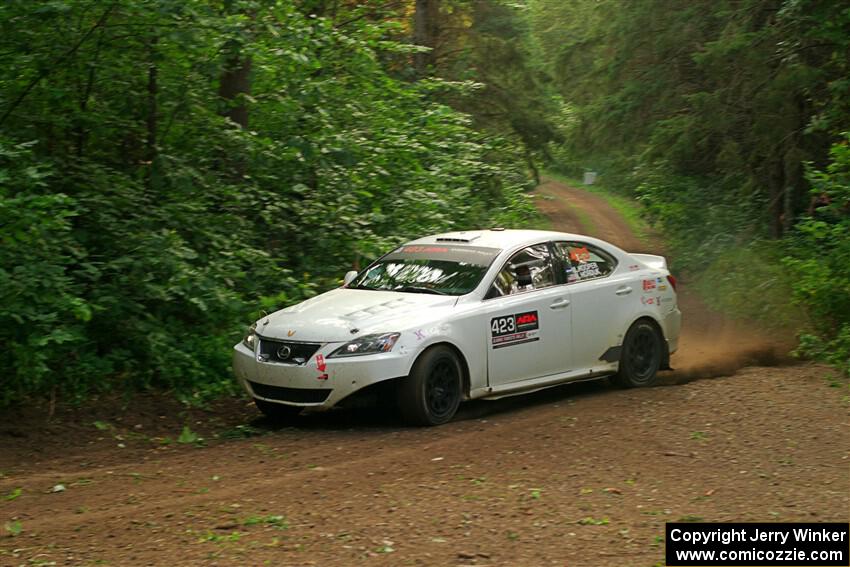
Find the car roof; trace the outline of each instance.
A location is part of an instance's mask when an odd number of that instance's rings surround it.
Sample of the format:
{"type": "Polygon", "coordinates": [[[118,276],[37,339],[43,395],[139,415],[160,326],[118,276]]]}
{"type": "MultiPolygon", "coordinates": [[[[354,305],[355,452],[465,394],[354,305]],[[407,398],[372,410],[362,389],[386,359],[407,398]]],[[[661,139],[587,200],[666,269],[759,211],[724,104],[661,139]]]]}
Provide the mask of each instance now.
{"type": "Polygon", "coordinates": [[[411,245],[434,244],[446,244],[478,246],[505,249],[534,244],[546,240],[578,240],[603,244],[615,248],[612,244],[584,235],[551,231],[537,230],[520,230],[495,228],[487,230],[477,230],[450,232],[425,237],[406,243],[411,245]]]}

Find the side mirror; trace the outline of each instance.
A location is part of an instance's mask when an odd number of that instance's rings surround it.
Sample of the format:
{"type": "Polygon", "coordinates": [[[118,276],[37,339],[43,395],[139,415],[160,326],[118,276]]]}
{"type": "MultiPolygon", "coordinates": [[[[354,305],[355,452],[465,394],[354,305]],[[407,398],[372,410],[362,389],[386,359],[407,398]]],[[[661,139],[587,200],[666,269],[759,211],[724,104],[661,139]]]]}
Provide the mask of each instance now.
{"type": "Polygon", "coordinates": [[[346,286],[353,281],[358,274],[358,272],[353,270],[346,273],[343,281],[346,286]]]}

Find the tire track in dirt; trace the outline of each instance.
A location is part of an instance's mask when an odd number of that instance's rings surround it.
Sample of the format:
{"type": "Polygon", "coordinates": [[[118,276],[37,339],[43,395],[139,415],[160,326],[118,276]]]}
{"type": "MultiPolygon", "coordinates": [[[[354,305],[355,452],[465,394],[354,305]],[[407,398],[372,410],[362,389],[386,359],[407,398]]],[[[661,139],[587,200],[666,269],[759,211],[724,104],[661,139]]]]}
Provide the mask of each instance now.
{"type": "MultiPolygon", "coordinates": [[[[747,323],[735,321],[710,308],[690,287],[687,278],[679,276],[678,301],[683,314],[683,325],[678,352],[670,360],[675,371],[664,373],[664,380],[679,382],[700,378],[734,374],[740,368],[751,365],[770,366],[791,362],[788,353],[792,347],[791,337],[768,336],[747,323]]],[[[652,234],[643,241],[636,236],[620,214],[598,195],[572,187],[552,179],[545,179],[536,192],[545,199],[538,201],[538,208],[551,222],[553,230],[587,234],[610,242],[629,252],[638,252],[665,255],[663,243],[657,235],[652,234]]]]}

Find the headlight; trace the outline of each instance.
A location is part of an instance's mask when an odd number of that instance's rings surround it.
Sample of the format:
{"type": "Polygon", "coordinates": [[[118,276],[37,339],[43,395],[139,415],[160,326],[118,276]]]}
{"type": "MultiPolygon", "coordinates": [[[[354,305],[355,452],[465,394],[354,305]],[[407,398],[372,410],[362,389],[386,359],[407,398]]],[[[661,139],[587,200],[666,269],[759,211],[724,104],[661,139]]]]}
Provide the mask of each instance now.
{"type": "Polygon", "coordinates": [[[242,341],[243,345],[250,349],[253,353],[257,342],[256,327],[256,323],[252,324],[247,331],[247,332],[242,341]]]}
{"type": "Polygon", "coordinates": [[[383,353],[390,352],[400,336],[400,333],[385,333],[383,334],[373,334],[364,336],[349,342],[332,352],[328,357],[344,357],[383,353]]]}

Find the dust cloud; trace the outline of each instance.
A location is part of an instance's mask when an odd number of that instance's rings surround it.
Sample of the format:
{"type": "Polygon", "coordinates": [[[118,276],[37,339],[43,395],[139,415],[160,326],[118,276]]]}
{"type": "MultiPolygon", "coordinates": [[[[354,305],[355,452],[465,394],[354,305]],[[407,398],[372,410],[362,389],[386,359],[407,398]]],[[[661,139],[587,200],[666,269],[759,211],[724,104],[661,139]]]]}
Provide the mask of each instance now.
{"type": "Polygon", "coordinates": [[[682,383],[701,378],[733,375],[738,369],[749,366],[779,366],[793,363],[794,359],[789,354],[793,346],[793,335],[776,332],[769,334],[746,322],[733,320],[713,310],[685,285],[679,284],[678,300],[683,316],[683,325],[678,352],[671,357],[672,371],[663,373],[663,381],[682,383]]]}
{"type": "MultiPolygon", "coordinates": [[[[733,375],[738,369],[748,366],[777,366],[791,363],[795,360],[788,354],[794,346],[794,337],[787,333],[768,332],[751,323],[731,319],[710,308],[696,293],[693,284],[679,274],[675,274],[679,280],[678,291],[678,302],[683,315],[683,323],[678,352],[671,357],[672,371],[662,372],[661,383],[682,383],[701,378],[733,375]]],[[[610,242],[628,251],[665,255],[664,245],[656,235],[649,235],[638,238],[623,217],[600,196],[568,186],[553,179],[546,179],[536,193],[542,197],[537,203],[539,211],[549,219],[553,230],[591,235],[610,242]]]]}

